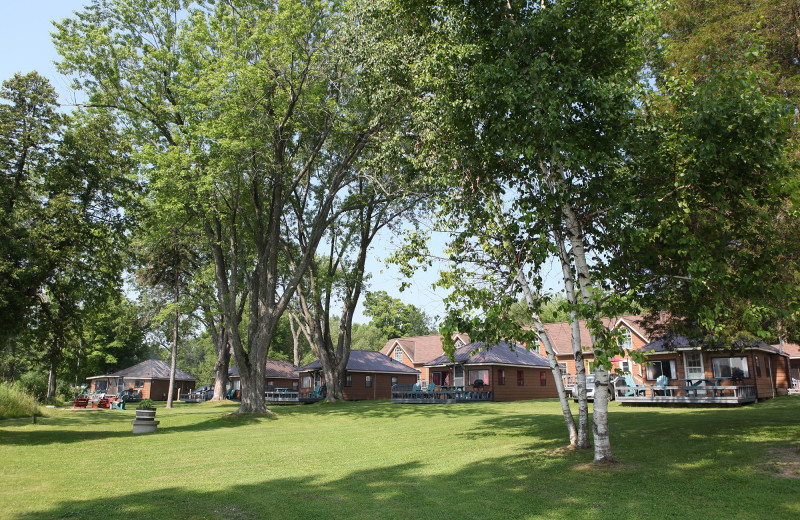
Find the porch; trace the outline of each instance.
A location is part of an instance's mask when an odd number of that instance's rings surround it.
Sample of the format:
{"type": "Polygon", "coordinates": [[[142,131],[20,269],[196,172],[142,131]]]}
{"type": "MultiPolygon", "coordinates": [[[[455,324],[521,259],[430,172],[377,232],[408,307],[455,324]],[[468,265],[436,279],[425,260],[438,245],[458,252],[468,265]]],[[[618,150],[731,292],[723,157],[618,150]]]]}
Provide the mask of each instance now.
{"type": "Polygon", "coordinates": [[[634,387],[620,386],[613,388],[614,399],[620,403],[627,404],[743,404],[757,402],[756,385],[690,385],[683,386],[638,385],[634,387]]]}
{"type": "Polygon", "coordinates": [[[314,390],[300,390],[292,388],[274,388],[265,392],[265,401],[269,404],[304,404],[317,402],[323,399],[322,393],[314,390]]]}
{"type": "Polygon", "coordinates": [[[408,404],[449,404],[469,402],[493,402],[493,394],[491,390],[486,390],[484,386],[474,387],[434,385],[433,389],[426,388],[420,389],[417,385],[397,384],[392,386],[391,399],[393,403],[408,404]]]}

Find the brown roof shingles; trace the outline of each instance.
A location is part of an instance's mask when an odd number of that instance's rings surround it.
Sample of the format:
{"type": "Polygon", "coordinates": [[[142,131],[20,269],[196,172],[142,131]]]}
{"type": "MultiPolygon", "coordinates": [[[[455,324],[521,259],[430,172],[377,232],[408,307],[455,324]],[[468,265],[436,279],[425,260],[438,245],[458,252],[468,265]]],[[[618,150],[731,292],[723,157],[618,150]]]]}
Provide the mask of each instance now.
{"type": "MultiPolygon", "coordinates": [[[[573,353],[572,348],[572,339],[570,322],[544,323],[545,331],[555,351],[556,355],[570,355],[573,353]]],[[[627,315],[614,318],[604,318],[603,320],[605,327],[614,326],[623,321],[632,328],[634,332],[646,340],[646,335],[640,324],[642,317],[641,315],[627,315]]],[[[591,335],[584,320],[579,322],[581,343],[583,347],[591,347],[591,335]]]]}

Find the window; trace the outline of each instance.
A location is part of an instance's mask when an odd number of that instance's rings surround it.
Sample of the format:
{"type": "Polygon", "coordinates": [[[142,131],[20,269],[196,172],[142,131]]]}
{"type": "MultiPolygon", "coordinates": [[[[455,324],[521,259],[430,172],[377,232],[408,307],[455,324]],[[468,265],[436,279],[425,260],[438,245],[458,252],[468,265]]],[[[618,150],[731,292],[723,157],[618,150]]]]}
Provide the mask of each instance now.
{"type": "Polygon", "coordinates": [[[135,380],[134,384],[134,388],[143,388],[144,386],[144,380],[135,380]]]}
{"type": "Polygon", "coordinates": [[[464,344],[460,339],[457,339],[454,343],[455,348],[457,349],[465,345],[464,344]]]}
{"type": "Polygon", "coordinates": [[[505,385],[505,374],[504,369],[498,369],[497,376],[497,384],[500,385],[505,385]]]}
{"type": "Polygon", "coordinates": [[[394,351],[394,359],[399,362],[403,362],[403,355],[402,350],[400,347],[396,347],[394,351]]]}
{"type": "Polygon", "coordinates": [[[365,377],[365,387],[369,388],[372,387],[372,376],[368,375],[366,376],[365,377]]]}
{"type": "Polygon", "coordinates": [[[760,378],[762,374],[761,370],[760,361],[758,356],[756,356],[754,357],[755,361],[756,375],[760,378]]]}
{"type": "Polygon", "coordinates": [[[749,374],[747,360],[745,357],[733,357],[729,358],[712,358],[712,364],[714,378],[715,377],[737,379],[749,378],[749,374]]]}
{"type": "Polygon", "coordinates": [[[469,385],[473,385],[475,381],[479,379],[483,381],[484,384],[489,384],[489,373],[488,369],[481,369],[479,370],[469,370],[468,373],[469,381],[469,385]]]}
{"type": "Polygon", "coordinates": [[[351,387],[352,385],[352,377],[349,373],[348,375],[347,373],[345,383],[345,387],[351,387]]]}
{"type": "Polygon", "coordinates": [[[540,371],[540,386],[546,386],[547,382],[547,378],[546,373],[545,371],[540,371]]]}
{"type": "Polygon", "coordinates": [[[297,381],[293,381],[292,384],[292,388],[297,389],[299,385],[299,382],[297,381]]]}
{"type": "Polygon", "coordinates": [[[568,374],[568,370],[567,363],[563,362],[559,362],[561,363],[558,363],[559,368],[562,374],[568,374]]]}
{"type": "Polygon", "coordinates": [[[108,388],[108,381],[106,380],[96,380],[95,385],[95,391],[98,392],[105,392],[108,388]]]}
{"type": "Polygon", "coordinates": [[[632,335],[630,330],[626,327],[622,327],[621,334],[621,338],[620,347],[627,350],[632,348],[632,335]]]}
{"type": "Polygon", "coordinates": [[[524,386],[524,374],[523,370],[517,370],[517,385],[520,386],[524,386]]]}
{"type": "Polygon", "coordinates": [[[118,378],[117,383],[117,393],[119,393],[123,391],[124,389],[124,378],[118,378]]]}
{"type": "Polygon", "coordinates": [[[630,373],[630,361],[626,359],[627,360],[624,360],[620,361],[620,370],[624,373],[630,373]]]}
{"type": "Polygon", "coordinates": [[[676,366],[674,360],[664,360],[662,361],[650,361],[646,368],[646,378],[649,380],[655,380],[662,375],[666,376],[669,379],[676,379],[676,366]]]}
{"type": "Polygon", "coordinates": [[[399,379],[395,376],[391,377],[391,385],[393,386],[397,384],[398,380],[399,379]]]}
{"type": "Polygon", "coordinates": [[[303,376],[301,379],[301,387],[304,388],[311,388],[312,384],[312,380],[311,376],[303,376]]]}

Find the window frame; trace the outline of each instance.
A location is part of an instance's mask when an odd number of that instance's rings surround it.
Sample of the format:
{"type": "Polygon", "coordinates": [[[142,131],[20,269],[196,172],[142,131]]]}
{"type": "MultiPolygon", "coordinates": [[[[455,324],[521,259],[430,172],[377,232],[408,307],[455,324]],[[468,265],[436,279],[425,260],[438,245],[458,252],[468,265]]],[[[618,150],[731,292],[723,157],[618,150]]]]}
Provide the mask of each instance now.
{"type": "Polygon", "coordinates": [[[475,380],[480,379],[484,381],[484,385],[489,385],[489,378],[490,374],[488,369],[472,369],[468,370],[467,379],[469,386],[472,386],[475,380]],[[485,377],[482,377],[481,373],[485,373],[485,377]],[[473,378],[473,373],[477,376],[473,378]]]}
{"type": "Polygon", "coordinates": [[[398,362],[402,363],[403,359],[403,353],[402,348],[398,346],[399,347],[395,347],[393,354],[393,359],[398,362]]]}
{"type": "Polygon", "coordinates": [[[645,375],[645,379],[649,381],[656,381],[661,375],[665,375],[669,379],[677,379],[677,370],[676,361],[673,359],[666,359],[664,360],[658,360],[648,361],[646,365],[645,375]],[[665,374],[663,369],[664,363],[668,364],[670,372],[669,374],[665,374]],[[658,365],[658,373],[655,372],[656,365],[658,365]]]}
{"type": "Polygon", "coordinates": [[[138,380],[134,380],[134,388],[138,389],[140,388],[144,388],[145,385],[145,381],[140,379],[136,379],[138,380]]]}
{"type": "Polygon", "coordinates": [[[505,369],[498,369],[497,374],[497,384],[500,385],[504,386],[505,384],[505,369]]]}
{"type": "Polygon", "coordinates": [[[747,361],[747,356],[731,356],[729,357],[715,357],[711,359],[713,377],[725,379],[750,379],[749,368],[749,364],[747,361]],[[733,374],[734,368],[743,371],[741,376],[733,374]],[[740,360],[741,366],[734,367],[732,360],[740,360]],[[723,368],[727,368],[728,375],[723,375],[723,368]]]}
{"type": "Polygon", "coordinates": [[[365,375],[365,388],[372,388],[373,384],[371,375],[365,375]]]}
{"type": "Polygon", "coordinates": [[[524,371],[520,369],[521,370],[517,370],[517,386],[524,386],[524,371]]]}

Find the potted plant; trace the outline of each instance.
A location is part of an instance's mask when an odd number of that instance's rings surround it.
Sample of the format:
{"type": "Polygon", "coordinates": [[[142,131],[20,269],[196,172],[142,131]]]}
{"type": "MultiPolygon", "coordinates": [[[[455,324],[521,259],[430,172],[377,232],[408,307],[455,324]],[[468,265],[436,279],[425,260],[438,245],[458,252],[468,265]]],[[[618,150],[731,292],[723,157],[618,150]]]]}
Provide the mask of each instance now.
{"type": "Polygon", "coordinates": [[[144,399],[139,404],[136,410],[136,418],[132,422],[134,434],[141,433],[151,433],[156,431],[159,421],[155,421],[156,410],[155,403],[149,399],[144,399]]]}
{"type": "Polygon", "coordinates": [[[151,420],[151,421],[155,419],[156,411],[155,403],[150,399],[143,399],[138,405],[136,411],[136,418],[139,420],[151,420]]]}

